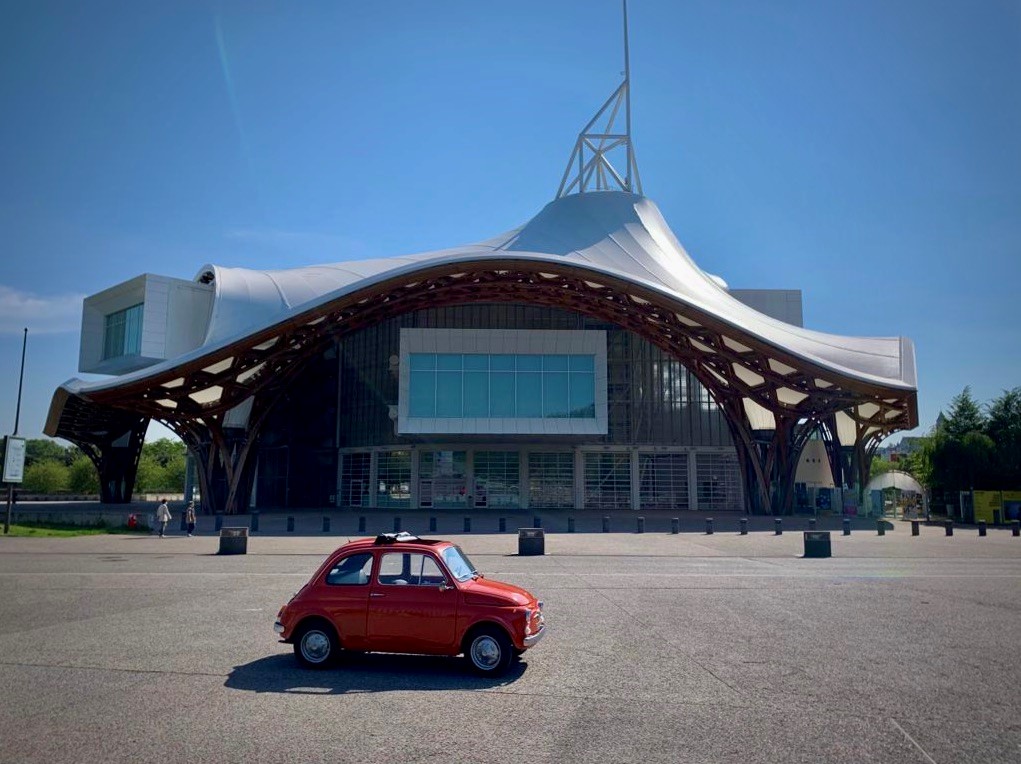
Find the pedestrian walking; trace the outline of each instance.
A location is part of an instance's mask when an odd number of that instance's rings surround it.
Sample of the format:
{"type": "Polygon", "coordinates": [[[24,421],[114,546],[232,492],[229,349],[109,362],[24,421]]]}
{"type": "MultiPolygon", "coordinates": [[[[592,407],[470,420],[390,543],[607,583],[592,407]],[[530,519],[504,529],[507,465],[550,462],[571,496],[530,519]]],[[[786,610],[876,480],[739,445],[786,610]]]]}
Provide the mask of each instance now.
{"type": "Polygon", "coordinates": [[[164,537],[167,525],[172,519],[172,515],[170,511],[165,498],[164,497],[156,510],[156,520],[159,530],[159,537],[162,538],[164,537]]]}
{"type": "Polygon", "coordinates": [[[185,518],[187,526],[187,535],[191,537],[195,529],[196,521],[194,501],[190,501],[185,511],[185,518]]]}

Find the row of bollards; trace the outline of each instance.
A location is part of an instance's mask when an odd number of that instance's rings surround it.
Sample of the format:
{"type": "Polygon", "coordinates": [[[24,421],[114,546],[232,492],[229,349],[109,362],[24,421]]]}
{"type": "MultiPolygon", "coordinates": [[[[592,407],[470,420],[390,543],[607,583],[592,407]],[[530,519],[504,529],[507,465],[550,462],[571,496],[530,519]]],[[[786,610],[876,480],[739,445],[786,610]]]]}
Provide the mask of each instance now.
{"type": "MultiPolygon", "coordinates": [[[[250,532],[259,532],[259,513],[253,512],[250,519],[250,532]]],[[[708,516],[705,520],[705,535],[714,535],[714,518],[708,516]]],[[[680,533],[680,518],[674,516],[671,520],[670,533],[675,535],[680,533]]],[[[1012,537],[1021,536],[1021,520],[1011,520],[1012,537]]],[[[846,536],[851,535],[851,518],[843,517],[842,522],[842,533],[846,536]]],[[[637,516],[635,528],[637,533],[645,533],[645,516],[637,516]]],[[[944,520],[945,536],[954,536],[954,520],[944,520]]],[[[331,533],[331,517],[324,515],[322,519],[322,533],[331,533]]],[[[783,522],[781,518],[774,518],[774,534],[778,536],[783,534],[783,522]]],[[[295,516],[286,516],[286,532],[291,533],[295,532],[295,516]]],[[[463,516],[463,532],[468,533],[472,532],[472,516],[463,516]]],[[[877,536],[886,536],[886,520],[877,519],[877,536]]],[[[981,519],[977,524],[979,537],[987,537],[987,522],[981,519]]],[[[365,533],[367,526],[367,516],[358,516],[358,533],[365,533]]],[[[748,535],[748,518],[739,518],[740,535],[748,535]]],[[[920,536],[920,520],[911,520],[911,536],[920,536]]],[[[223,527],[224,515],[218,512],[215,516],[215,531],[219,532],[223,527]]],[[[576,522],[574,517],[567,517],[567,533],[576,533],[576,522]]],[[[602,518],[602,533],[610,533],[610,517],[605,514],[602,518]]],[[[392,523],[393,531],[400,532],[402,528],[402,518],[394,515],[392,523]]],[[[437,533],[437,517],[429,517],[429,533],[437,533]]],[[[507,528],[507,518],[499,517],[499,533],[505,533],[507,528]]],[[[533,528],[543,528],[540,516],[533,516],[533,528]]],[[[808,521],[809,532],[816,529],[817,521],[811,517],[808,521]]]]}

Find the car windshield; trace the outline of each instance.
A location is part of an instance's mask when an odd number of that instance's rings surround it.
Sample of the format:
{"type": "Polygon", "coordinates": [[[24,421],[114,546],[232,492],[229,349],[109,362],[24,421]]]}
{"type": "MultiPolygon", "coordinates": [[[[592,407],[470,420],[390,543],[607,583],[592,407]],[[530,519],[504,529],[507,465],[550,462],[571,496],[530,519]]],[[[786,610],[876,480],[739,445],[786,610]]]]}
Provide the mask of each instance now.
{"type": "Polygon", "coordinates": [[[465,581],[478,574],[474,566],[460,548],[455,546],[445,548],[441,553],[448,569],[453,577],[459,581],[465,581]]]}

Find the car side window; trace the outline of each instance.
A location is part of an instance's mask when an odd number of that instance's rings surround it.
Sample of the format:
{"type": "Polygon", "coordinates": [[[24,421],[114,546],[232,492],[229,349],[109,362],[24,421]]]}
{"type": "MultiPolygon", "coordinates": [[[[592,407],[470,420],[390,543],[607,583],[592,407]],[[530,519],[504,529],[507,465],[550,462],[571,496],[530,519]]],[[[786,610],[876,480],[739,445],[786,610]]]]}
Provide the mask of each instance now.
{"type": "Polygon", "coordinates": [[[378,582],[383,585],[437,586],[443,583],[446,579],[435,559],[425,553],[393,552],[382,555],[378,577],[378,582]]]}
{"type": "Polygon", "coordinates": [[[348,556],[337,562],[327,575],[326,580],[327,585],[365,585],[369,583],[372,564],[372,553],[360,553],[348,556]]]}

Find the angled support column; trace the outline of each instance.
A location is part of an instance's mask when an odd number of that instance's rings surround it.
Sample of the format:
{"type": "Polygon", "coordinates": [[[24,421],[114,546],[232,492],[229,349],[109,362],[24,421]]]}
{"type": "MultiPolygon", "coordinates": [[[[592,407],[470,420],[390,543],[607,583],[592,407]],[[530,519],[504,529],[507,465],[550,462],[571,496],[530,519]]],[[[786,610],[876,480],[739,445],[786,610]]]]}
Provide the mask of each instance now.
{"type": "Polygon", "coordinates": [[[121,419],[118,426],[100,436],[90,437],[84,435],[70,438],[93,463],[99,476],[101,503],[122,504],[131,501],[137,474],[137,470],[149,418],[129,415],[121,419]]]}

